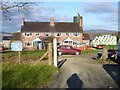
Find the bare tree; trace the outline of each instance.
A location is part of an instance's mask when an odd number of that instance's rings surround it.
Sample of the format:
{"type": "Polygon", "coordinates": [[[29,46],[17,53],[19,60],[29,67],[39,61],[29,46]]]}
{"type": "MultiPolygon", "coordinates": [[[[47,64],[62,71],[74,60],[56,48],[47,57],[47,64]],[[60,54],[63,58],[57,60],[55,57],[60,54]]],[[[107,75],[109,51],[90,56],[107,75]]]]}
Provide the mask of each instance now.
{"type": "Polygon", "coordinates": [[[12,16],[16,13],[14,12],[18,12],[24,14],[28,14],[30,12],[32,4],[33,5],[35,5],[35,2],[21,2],[18,0],[14,1],[16,0],[12,0],[7,2],[1,1],[0,2],[0,12],[2,12],[3,21],[4,20],[11,20],[11,16],[12,16]]]}

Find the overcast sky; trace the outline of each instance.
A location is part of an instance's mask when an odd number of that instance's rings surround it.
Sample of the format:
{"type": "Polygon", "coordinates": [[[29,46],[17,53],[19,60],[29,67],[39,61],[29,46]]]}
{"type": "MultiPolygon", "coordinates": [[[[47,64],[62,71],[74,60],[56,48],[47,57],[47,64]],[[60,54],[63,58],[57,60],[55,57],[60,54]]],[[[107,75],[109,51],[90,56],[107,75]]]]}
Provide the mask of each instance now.
{"type": "MultiPolygon", "coordinates": [[[[24,15],[25,19],[25,21],[42,22],[49,22],[50,20],[50,18],[54,18],[56,22],[73,22],[73,16],[76,16],[78,12],[83,18],[83,30],[101,29],[102,30],[111,30],[118,31],[118,2],[42,2],[44,3],[39,2],[36,6],[32,7],[30,10],[31,13],[28,15],[24,15]]],[[[15,14],[11,17],[11,21],[2,21],[2,31],[9,32],[15,32],[21,29],[20,28],[20,27],[23,14],[17,13],[13,13],[15,14]]]]}

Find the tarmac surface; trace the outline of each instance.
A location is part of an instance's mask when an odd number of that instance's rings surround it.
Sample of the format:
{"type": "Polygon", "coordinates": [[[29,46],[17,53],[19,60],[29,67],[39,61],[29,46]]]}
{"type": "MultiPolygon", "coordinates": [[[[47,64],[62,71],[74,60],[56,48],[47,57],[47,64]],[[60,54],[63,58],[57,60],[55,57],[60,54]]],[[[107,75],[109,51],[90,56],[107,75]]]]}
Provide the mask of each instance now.
{"type": "MultiPolygon", "coordinates": [[[[118,79],[114,77],[117,76],[119,74],[118,71],[110,71],[111,66],[115,66],[115,67],[118,65],[114,64],[100,64],[96,62],[93,58],[94,58],[98,55],[96,54],[85,54],[83,55],[78,55],[80,56],[72,55],[63,55],[58,57],[58,61],[61,62],[63,62],[62,65],[59,66],[61,70],[61,72],[57,77],[55,81],[51,84],[50,88],[118,88],[118,85],[117,85],[119,81],[117,81],[118,79]],[[113,76],[109,73],[111,72],[113,75],[113,76]]],[[[117,70],[116,68],[115,70],[117,70]]]]}

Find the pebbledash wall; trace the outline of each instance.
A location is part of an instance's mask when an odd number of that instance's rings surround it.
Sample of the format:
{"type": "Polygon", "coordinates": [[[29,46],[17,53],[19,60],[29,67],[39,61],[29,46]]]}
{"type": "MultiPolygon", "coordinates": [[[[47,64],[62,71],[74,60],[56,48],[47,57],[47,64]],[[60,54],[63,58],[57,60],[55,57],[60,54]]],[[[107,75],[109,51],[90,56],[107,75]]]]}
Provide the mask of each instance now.
{"type": "Polygon", "coordinates": [[[82,18],[78,18],[81,20],[77,20],[80,22],[54,22],[54,21],[53,17],[51,20],[50,18],[50,22],[31,22],[25,21],[23,18],[22,22],[21,27],[22,38],[23,48],[32,49],[42,49],[42,41],[40,37],[48,37],[52,36],[57,38],[58,39],[58,43],[56,44],[61,45],[70,45],[74,47],[88,46],[90,45],[90,41],[88,37],[88,39],[83,39],[83,35],[82,22],[82,18]],[[52,32],[53,31],[55,32],[52,32]]]}

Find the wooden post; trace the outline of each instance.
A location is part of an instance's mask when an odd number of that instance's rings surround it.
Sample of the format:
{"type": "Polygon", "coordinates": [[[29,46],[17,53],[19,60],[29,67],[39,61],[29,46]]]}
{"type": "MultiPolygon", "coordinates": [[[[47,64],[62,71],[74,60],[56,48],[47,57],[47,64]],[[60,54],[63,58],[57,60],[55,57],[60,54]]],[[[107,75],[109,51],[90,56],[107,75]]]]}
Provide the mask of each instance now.
{"type": "Polygon", "coordinates": [[[108,51],[105,47],[103,50],[101,59],[104,60],[106,60],[108,57],[108,51]]]}
{"type": "Polygon", "coordinates": [[[21,57],[20,59],[21,55],[20,57],[20,51],[18,51],[19,61],[18,60],[19,64],[21,61],[21,57]]]}
{"type": "Polygon", "coordinates": [[[53,40],[54,53],[54,66],[57,67],[57,39],[55,37],[53,40]]]}
{"type": "Polygon", "coordinates": [[[49,65],[52,65],[52,43],[50,41],[48,44],[48,53],[49,51],[48,56],[48,61],[49,65]]]}

